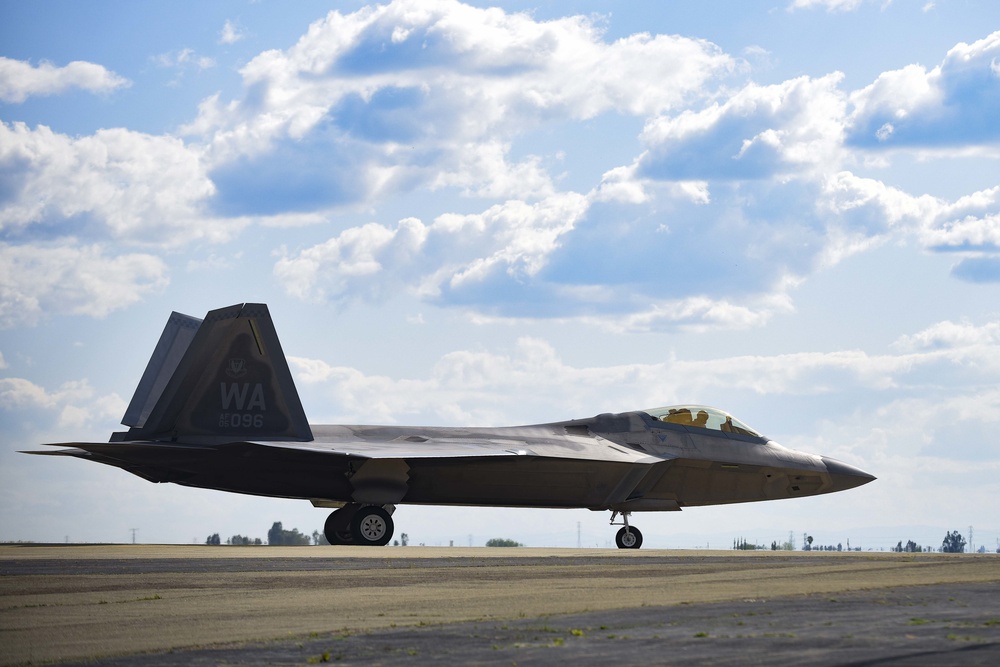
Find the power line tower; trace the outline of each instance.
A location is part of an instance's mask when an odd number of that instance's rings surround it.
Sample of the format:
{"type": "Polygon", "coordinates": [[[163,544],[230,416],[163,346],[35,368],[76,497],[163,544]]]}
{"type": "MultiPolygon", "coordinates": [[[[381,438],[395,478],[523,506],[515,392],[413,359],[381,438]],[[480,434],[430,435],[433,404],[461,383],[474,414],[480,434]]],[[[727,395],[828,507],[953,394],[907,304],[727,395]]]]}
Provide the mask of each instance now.
{"type": "Polygon", "coordinates": [[[132,533],[132,544],[136,544],[136,533],[138,529],[139,528],[131,528],[129,529],[132,533]]]}

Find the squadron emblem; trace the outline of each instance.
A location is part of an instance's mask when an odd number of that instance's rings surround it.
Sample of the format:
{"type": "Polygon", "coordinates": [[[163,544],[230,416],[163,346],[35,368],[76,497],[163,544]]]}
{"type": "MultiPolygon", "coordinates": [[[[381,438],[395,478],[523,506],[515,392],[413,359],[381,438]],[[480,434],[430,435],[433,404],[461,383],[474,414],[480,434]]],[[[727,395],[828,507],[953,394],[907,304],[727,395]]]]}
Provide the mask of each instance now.
{"type": "Polygon", "coordinates": [[[226,375],[232,378],[237,379],[243,377],[247,372],[246,363],[244,359],[240,358],[234,358],[229,360],[228,365],[225,370],[226,375]]]}

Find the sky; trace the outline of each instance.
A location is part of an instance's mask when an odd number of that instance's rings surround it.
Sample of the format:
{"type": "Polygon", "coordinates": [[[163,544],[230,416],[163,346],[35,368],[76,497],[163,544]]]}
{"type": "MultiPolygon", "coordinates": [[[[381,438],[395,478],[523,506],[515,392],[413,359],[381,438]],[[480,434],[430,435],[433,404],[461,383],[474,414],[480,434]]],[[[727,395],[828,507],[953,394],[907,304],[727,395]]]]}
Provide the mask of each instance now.
{"type": "MultiPolygon", "coordinates": [[[[311,423],[485,426],[547,422],[681,403],[716,405],[787,447],[840,459],[879,477],[865,487],[823,497],[632,515],[648,547],[729,547],[737,537],[764,544],[810,534],[817,544],[883,549],[908,540],[936,547],[955,529],[992,552],[1000,548],[1000,117],[1000,5],[990,0],[786,0],[694,3],[401,0],[381,5],[353,2],[0,2],[0,541],[192,543],[212,534],[264,537],[274,520],[308,533],[321,528],[327,513],[302,501],[257,498],[148,482],[113,467],[16,453],[47,442],[104,441],[115,430],[171,310],[199,317],[211,309],[243,302],[267,302],[311,423]]],[[[504,536],[532,546],[614,546],[608,512],[400,506],[393,519],[412,544],[467,546],[504,536]]]]}

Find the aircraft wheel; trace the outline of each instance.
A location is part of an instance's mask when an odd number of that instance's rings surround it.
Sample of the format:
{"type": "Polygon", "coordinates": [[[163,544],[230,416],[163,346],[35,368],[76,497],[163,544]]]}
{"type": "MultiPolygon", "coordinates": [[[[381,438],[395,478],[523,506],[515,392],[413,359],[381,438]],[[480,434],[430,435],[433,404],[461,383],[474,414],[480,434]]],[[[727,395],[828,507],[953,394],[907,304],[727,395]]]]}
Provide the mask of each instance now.
{"type": "Polygon", "coordinates": [[[619,549],[640,549],[642,542],[642,533],[636,528],[632,526],[628,528],[624,527],[619,530],[616,536],[616,543],[619,549]]]}
{"type": "Polygon", "coordinates": [[[354,539],[353,543],[358,545],[381,546],[387,545],[392,536],[394,528],[393,522],[389,514],[381,507],[372,505],[360,508],[351,521],[351,531],[354,539]]]}
{"type": "Polygon", "coordinates": [[[348,505],[331,513],[327,519],[324,526],[324,534],[328,542],[332,545],[338,545],[353,544],[354,540],[351,528],[351,522],[358,509],[358,505],[348,505]]]}

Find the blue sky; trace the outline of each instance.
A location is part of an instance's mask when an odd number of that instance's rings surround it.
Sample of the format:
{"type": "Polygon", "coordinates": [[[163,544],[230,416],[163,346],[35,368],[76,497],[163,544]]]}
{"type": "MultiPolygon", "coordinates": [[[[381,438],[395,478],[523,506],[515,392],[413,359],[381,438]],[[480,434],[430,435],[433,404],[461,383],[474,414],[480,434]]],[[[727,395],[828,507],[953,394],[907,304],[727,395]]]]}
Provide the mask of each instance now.
{"type": "MultiPolygon", "coordinates": [[[[1000,7],[990,2],[824,0],[694,3],[610,2],[461,3],[425,2],[14,3],[0,5],[0,540],[124,541],[188,542],[213,533],[263,535],[275,519],[311,533],[326,517],[303,502],[251,498],[147,483],[113,468],[15,454],[42,442],[104,439],[115,429],[170,310],[201,316],[211,308],[246,301],[267,301],[312,422],[493,425],[550,421],[681,402],[716,404],[787,446],[842,459],[878,475],[878,482],[838,496],[638,517],[649,546],[726,546],[737,536],[765,542],[807,532],[821,542],[891,546],[901,539],[939,545],[945,531],[975,526],[975,543],[997,548],[1000,398],[1000,7]]],[[[416,544],[466,544],[504,535],[534,545],[573,546],[611,543],[604,514],[569,511],[402,507],[395,518],[416,544]]]]}

